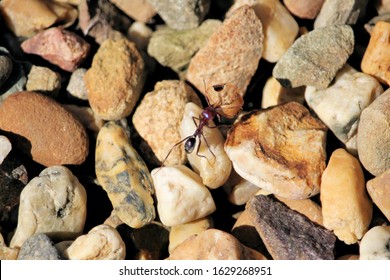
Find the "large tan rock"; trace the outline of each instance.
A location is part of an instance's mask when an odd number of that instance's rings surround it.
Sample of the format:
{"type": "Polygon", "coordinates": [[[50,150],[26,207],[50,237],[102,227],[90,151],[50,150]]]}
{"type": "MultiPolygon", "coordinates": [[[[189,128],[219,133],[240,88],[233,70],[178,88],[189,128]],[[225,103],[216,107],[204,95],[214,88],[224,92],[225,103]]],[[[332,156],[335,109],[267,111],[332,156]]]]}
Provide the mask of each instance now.
{"type": "Polygon", "coordinates": [[[368,181],[366,185],[367,190],[372,200],[386,217],[390,222],[390,168],[387,171],[376,177],[368,181]]]}

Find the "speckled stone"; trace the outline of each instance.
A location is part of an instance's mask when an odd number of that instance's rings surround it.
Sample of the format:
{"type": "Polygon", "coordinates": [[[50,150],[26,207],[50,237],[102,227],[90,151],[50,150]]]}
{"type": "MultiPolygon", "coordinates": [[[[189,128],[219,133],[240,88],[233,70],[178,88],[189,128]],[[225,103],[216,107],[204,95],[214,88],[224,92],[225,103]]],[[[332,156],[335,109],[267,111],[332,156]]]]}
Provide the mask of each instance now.
{"type": "Polygon", "coordinates": [[[23,244],[20,249],[17,260],[59,260],[60,256],[52,241],[46,234],[42,233],[38,233],[28,238],[23,244]]]}

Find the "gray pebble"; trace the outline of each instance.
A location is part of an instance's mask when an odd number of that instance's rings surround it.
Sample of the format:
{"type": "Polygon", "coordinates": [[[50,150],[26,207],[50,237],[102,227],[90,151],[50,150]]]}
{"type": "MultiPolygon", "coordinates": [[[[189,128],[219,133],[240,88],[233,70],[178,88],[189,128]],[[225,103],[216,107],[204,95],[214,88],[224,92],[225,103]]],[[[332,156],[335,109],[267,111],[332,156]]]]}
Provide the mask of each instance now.
{"type": "Polygon", "coordinates": [[[73,96],[83,100],[88,100],[87,91],[83,78],[87,70],[83,68],[77,68],[72,74],[69,81],[67,88],[66,87],[67,92],[73,96]]]}
{"type": "Polygon", "coordinates": [[[41,233],[32,236],[25,241],[20,249],[18,256],[18,260],[59,260],[60,256],[58,252],[53,243],[47,235],[41,233]]]}

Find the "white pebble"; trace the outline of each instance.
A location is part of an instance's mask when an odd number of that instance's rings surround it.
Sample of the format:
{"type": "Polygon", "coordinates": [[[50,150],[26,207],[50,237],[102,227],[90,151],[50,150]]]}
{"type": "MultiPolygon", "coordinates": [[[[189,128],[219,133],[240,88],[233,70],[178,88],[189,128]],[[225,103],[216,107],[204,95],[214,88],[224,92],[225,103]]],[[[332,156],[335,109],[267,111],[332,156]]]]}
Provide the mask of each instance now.
{"type": "Polygon", "coordinates": [[[360,244],[360,255],[359,260],[390,260],[390,226],[376,226],[367,231],[363,237],[360,244]]]}
{"type": "Polygon", "coordinates": [[[2,164],[2,163],[9,153],[11,151],[12,147],[11,143],[7,137],[0,135],[0,164],[2,164]]]}

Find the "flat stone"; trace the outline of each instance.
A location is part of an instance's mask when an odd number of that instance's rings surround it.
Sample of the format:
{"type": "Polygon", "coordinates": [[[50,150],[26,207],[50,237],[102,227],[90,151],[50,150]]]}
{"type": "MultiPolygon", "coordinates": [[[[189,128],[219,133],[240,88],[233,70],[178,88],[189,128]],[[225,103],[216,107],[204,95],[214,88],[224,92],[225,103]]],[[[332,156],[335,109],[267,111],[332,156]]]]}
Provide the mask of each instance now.
{"type": "Polygon", "coordinates": [[[154,220],[155,216],[155,210],[152,196],[154,193],[153,181],[146,165],[140,156],[132,146],[126,133],[120,124],[110,121],[105,124],[99,132],[96,143],[95,162],[95,169],[97,178],[102,187],[106,191],[116,213],[122,221],[131,227],[136,228],[142,227],[154,220]]]}
{"type": "Polygon", "coordinates": [[[38,233],[44,233],[52,239],[57,239],[61,240],[74,238],[80,235],[83,230],[86,217],[86,190],[68,168],[61,166],[53,166],[43,170],[38,177],[33,178],[25,187],[21,193],[18,217],[18,224],[14,235],[9,246],[15,248],[20,248],[28,238],[38,233]]]}
{"type": "Polygon", "coordinates": [[[3,260],[16,260],[19,252],[19,250],[14,248],[9,248],[5,243],[2,234],[0,234],[0,259],[3,260]]]}
{"type": "Polygon", "coordinates": [[[212,85],[224,83],[230,83],[236,85],[239,89],[240,96],[243,96],[252,77],[256,71],[263,51],[263,33],[262,26],[253,9],[248,6],[243,6],[235,11],[228,19],[225,19],[221,27],[212,34],[204,47],[199,50],[191,60],[186,77],[187,80],[205,95],[205,90],[204,85],[212,85]]]}
{"type": "Polygon", "coordinates": [[[352,28],[348,25],[336,25],[313,30],[305,35],[300,36],[278,62],[273,69],[273,76],[285,87],[297,87],[305,85],[315,86],[318,89],[324,89],[330,85],[338,70],[342,68],[349,57],[352,53],[354,48],[354,36],[352,28]]]}
{"type": "Polygon", "coordinates": [[[145,82],[146,76],[143,59],[138,50],[136,49],[135,44],[125,39],[115,41],[107,39],[99,48],[93,59],[92,66],[87,71],[84,77],[85,84],[88,92],[88,98],[91,108],[102,118],[106,120],[117,120],[129,116],[133,110],[135,105],[138,100],[145,82]]]}
{"type": "Polygon", "coordinates": [[[57,260],[61,259],[59,253],[51,240],[46,234],[42,233],[38,233],[30,237],[24,242],[19,251],[17,259],[20,260],[57,260]]]}
{"type": "Polygon", "coordinates": [[[390,238],[390,226],[375,226],[368,231],[363,237],[360,243],[359,252],[360,253],[359,260],[390,260],[390,252],[389,248],[390,238]]]}
{"type": "Polygon", "coordinates": [[[52,98],[44,96],[42,94],[30,92],[19,92],[11,95],[0,105],[0,129],[8,133],[7,136],[18,149],[30,157],[35,161],[43,165],[48,166],[70,164],[80,164],[84,162],[89,152],[89,140],[85,129],[74,117],[52,98]]]}
{"type": "Polygon", "coordinates": [[[54,27],[45,30],[26,40],[21,45],[21,47],[25,53],[37,55],[41,56],[44,59],[66,71],[72,72],[84,61],[89,53],[90,47],[89,43],[75,33],[63,29],[58,27],[54,27]]]}
{"type": "Polygon", "coordinates": [[[56,96],[61,87],[61,77],[59,73],[55,72],[50,69],[46,67],[34,66],[31,69],[28,75],[28,78],[26,86],[26,91],[31,91],[43,93],[54,97],[56,96]]]}
{"type": "Polygon", "coordinates": [[[322,6],[325,1],[326,0],[283,0],[284,4],[291,13],[296,16],[305,19],[315,19],[320,11],[322,6]]]}
{"type": "Polygon", "coordinates": [[[147,1],[143,0],[134,0],[130,1],[124,0],[109,0],[122,11],[130,17],[140,22],[147,23],[155,16],[156,12],[152,5],[147,1]]]}
{"type": "Polygon", "coordinates": [[[330,260],[334,259],[334,249],[336,238],[331,232],[323,227],[318,225],[299,213],[290,209],[282,203],[269,196],[258,195],[252,198],[248,203],[246,207],[253,222],[268,251],[274,260],[308,260],[312,259],[317,260],[330,260]]]}
{"type": "Polygon", "coordinates": [[[364,175],[359,162],[356,158],[343,149],[337,149],[332,153],[327,166],[322,176],[321,189],[320,197],[321,201],[324,226],[328,229],[333,231],[339,240],[343,241],[347,244],[353,244],[359,241],[368,229],[371,221],[373,209],[372,203],[366,191],[364,175]]]}
{"type": "Polygon", "coordinates": [[[366,108],[365,108],[361,114],[358,130],[357,139],[357,143],[359,158],[363,166],[372,174],[376,176],[390,169],[390,159],[388,155],[390,152],[390,109],[388,105],[390,101],[390,90],[386,90],[366,108]]]}
{"type": "Polygon", "coordinates": [[[301,104],[294,102],[290,102],[270,109],[253,111],[241,117],[233,126],[228,134],[225,144],[225,150],[232,161],[234,169],[240,176],[259,187],[282,197],[293,199],[304,199],[318,194],[320,190],[321,175],[325,168],[326,152],[325,154],[326,127],[322,122],[310,115],[309,111],[301,104]]]}
{"type": "Polygon", "coordinates": [[[389,200],[390,194],[390,168],[387,171],[376,177],[368,181],[366,185],[367,190],[371,198],[375,204],[390,222],[390,198],[389,200]]]}
{"type": "Polygon", "coordinates": [[[12,60],[9,56],[5,55],[0,55],[0,88],[3,86],[6,81],[10,76],[12,72],[13,66],[12,60]]]}
{"type": "Polygon", "coordinates": [[[83,68],[79,68],[72,72],[72,73],[70,77],[69,82],[66,88],[67,92],[73,96],[82,100],[88,100],[88,93],[85,84],[84,80],[84,76],[87,70],[87,69],[83,68]]]}

